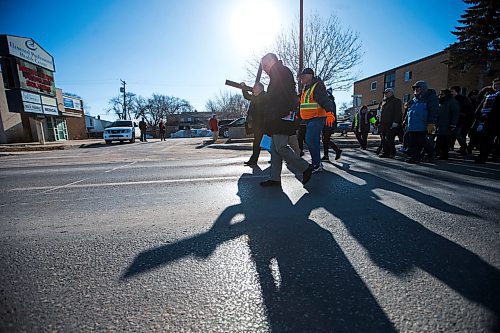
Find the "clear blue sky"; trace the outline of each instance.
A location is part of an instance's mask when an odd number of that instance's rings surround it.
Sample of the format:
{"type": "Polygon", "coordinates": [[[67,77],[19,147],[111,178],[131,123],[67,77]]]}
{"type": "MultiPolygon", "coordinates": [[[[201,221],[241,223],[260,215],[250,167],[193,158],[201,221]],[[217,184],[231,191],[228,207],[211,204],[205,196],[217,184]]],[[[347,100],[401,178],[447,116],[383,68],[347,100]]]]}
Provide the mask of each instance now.
{"type": "MultiPolygon", "coordinates": [[[[0,0],[0,33],[32,38],[54,57],[56,67],[55,84],[64,91],[79,94],[90,107],[89,113],[111,120],[115,116],[104,114],[109,99],[119,94],[120,79],[127,81],[127,90],[146,97],[158,93],[186,99],[199,111],[204,111],[207,100],[230,88],[224,86],[225,79],[240,81],[246,78],[245,67],[252,56],[265,54],[265,41],[270,42],[281,27],[288,27],[298,18],[299,0],[146,0],[136,1],[126,0],[50,1],[0,0]]],[[[304,0],[304,16],[316,11],[327,18],[334,11],[343,25],[359,32],[364,52],[361,65],[356,68],[361,78],[369,76],[440,51],[456,40],[451,33],[466,6],[461,0],[421,0],[417,1],[377,0],[304,0]]],[[[351,91],[335,93],[338,104],[350,101],[351,91]]]]}

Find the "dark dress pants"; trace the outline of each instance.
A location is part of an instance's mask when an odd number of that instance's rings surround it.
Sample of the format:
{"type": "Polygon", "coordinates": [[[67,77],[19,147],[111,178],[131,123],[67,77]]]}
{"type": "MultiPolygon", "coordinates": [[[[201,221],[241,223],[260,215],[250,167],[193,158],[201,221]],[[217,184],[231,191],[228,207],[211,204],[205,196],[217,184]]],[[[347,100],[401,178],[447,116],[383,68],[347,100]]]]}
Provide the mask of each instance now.
{"type": "Polygon", "coordinates": [[[322,140],[323,144],[324,156],[328,156],[328,152],[329,148],[332,148],[336,153],[341,149],[331,140],[331,136],[334,132],[334,127],[324,126],[322,132],[322,140]]]}
{"type": "Polygon", "coordinates": [[[248,161],[257,162],[260,154],[261,149],[260,144],[262,140],[262,138],[264,134],[262,129],[260,128],[254,128],[253,131],[254,136],[253,145],[252,147],[253,151],[252,155],[248,161]]]}
{"type": "Polygon", "coordinates": [[[297,137],[298,142],[300,150],[303,151],[304,149],[304,144],[306,135],[306,131],[307,127],[305,123],[300,123],[299,125],[297,137]]]}
{"type": "Polygon", "coordinates": [[[395,155],[396,153],[395,143],[394,142],[396,134],[396,129],[386,128],[385,128],[381,130],[382,138],[381,138],[383,149],[383,153],[386,155],[395,155]]]}
{"type": "Polygon", "coordinates": [[[359,142],[362,149],[366,149],[367,147],[367,145],[368,131],[363,131],[361,132],[359,131],[355,134],[358,141],[359,142]]]}
{"type": "Polygon", "coordinates": [[[436,138],[436,154],[442,159],[448,159],[448,154],[450,146],[451,138],[450,140],[450,135],[444,134],[438,134],[436,138]]]}

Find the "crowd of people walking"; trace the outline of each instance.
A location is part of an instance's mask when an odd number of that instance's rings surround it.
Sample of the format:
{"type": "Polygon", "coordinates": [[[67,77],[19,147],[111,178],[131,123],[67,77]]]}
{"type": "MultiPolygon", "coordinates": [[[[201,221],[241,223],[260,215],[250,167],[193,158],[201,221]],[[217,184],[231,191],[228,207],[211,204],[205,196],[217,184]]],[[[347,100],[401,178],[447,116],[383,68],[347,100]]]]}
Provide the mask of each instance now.
{"type": "MultiPolygon", "coordinates": [[[[375,151],[380,158],[394,158],[396,154],[395,138],[398,137],[402,145],[400,151],[408,155],[406,162],[413,164],[419,163],[425,159],[430,161],[436,158],[444,160],[448,159],[448,154],[457,141],[460,147],[457,151],[463,156],[471,154],[474,149],[480,149],[475,163],[485,163],[491,153],[496,160],[500,152],[499,144],[500,132],[500,79],[494,79],[491,85],[479,91],[473,91],[466,96],[460,94],[461,90],[459,86],[442,89],[439,94],[423,80],[416,81],[413,87],[413,98],[403,105],[400,99],[394,97],[394,90],[390,88],[385,89],[379,114],[373,114],[366,105],[361,106],[354,116],[352,126],[362,150],[368,147],[368,134],[373,127],[377,127],[380,135],[380,145],[375,151]]],[[[322,161],[329,161],[329,148],[334,151],[336,161],[341,157],[342,151],[331,139],[337,122],[335,101],[331,89],[327,90],[323,81],[315,75],[313,69],[305,68],[299,75],[299,94],[297,95],[295,82],[292,72],[272,53],[268,53],[261,60],[262,69],[268,74],[270,81],[266,92],[263,85],[258,81],[251,89],[242,82],[241,86],[245,98],[250,101],[248,116],[254,136],[253,151],[251,158],[245,164],[251,166],[256,165],[259,157],[261,139],[267,135],[272,139],[269,149],[271,156],[270,178],[260,183],[263,187],[281,186],[281,172],[283,159],[293,169],[302,172],[302,183],[306,184],[311,178],[313,173],[323,171],[322,161]],[[304,159],[304,141],[307,145],[311,158],[311,163],[304,159]],[[320,153],[323,145],[323,157],[320,153]]]]}
{"type": "Polygon", "coordinates": [[[352,126],[360,143],[361,149],[366,149],[366,136],[371,124],[378,127],[381,139],[381,144],[376,152],[381,158],[394,158],[396,154],[394,141],[396,136],[400,136],[402,143],[401,151],[409,156],[406,162],[416,164],[424,160],[431,161],[435,159],[445,160],[449,159],[449,151],[454,149],[456,141],[459,145],[458,153],[463,156],[471,155],[474,149],[479,149],[479,154],[474,163],[485,163],[491,154],[493,160],[497,160],[500,153],[499,143],[500,133],[499,113],[500,103],[500,79],[493,79],[492,85],[484,88],[480,91],[474,90],[470,92],[468,96],[460,95],[461,87],[457,86],[443,89],[437,94],[435,90],[428,87],[427,83],[422,80],[418,81],[412,86],[413,92],[413,98],[402,107],[400,100],[395,97],[392,88],[386,89],[378,118],[374,115],[369,113],[366,106],[362,106],[355,116],[352,126]]]}

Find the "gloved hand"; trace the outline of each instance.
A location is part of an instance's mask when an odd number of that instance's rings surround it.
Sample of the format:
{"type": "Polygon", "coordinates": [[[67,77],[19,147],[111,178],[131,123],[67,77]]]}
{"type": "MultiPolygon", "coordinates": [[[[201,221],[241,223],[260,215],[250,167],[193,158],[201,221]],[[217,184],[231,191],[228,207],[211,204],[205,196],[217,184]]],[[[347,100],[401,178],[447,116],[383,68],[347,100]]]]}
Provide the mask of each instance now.
{"type": "Polygon", "coordinates": [[[335,119],[335,117],[332,112],[327,112],[326,119],[326,124],[328,127],[332,127],[334,123],[335,119]]]}
{"type": "Polygon", "coordinates": [[[428,124],[427,125],[427,133],[430,134],[434,134],[436,130],[436,128],[435,124],[431,123],[430,123],[428,124]]]}
{"type": "Polygon", "coordinates": [[[392,129],[394,129],[398,127],[400,125],[398,123],[394,122],[393,121],[391,128],[392,129]]]}

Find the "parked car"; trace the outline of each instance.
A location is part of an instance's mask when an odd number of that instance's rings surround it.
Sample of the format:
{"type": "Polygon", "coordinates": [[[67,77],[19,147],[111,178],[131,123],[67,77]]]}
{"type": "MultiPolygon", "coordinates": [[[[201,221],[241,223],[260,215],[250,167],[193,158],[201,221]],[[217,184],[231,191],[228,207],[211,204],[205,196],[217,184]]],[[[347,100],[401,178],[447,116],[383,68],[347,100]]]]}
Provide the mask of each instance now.
{"type": "Polygon", "coordinates": [[[110,144],[113,141],[118,141],[122,142],[127,141],[134,143],[136,138],[140,138],[139,120],[117,120],[109,126],[105,128],[103,136],[106,144],[110,144]]]}
{"type": "Polygon", "coordinates": [[[342,123],[338,123],[336,129],[335,128],[335,133],[341,133],[341,135],[347,135],[348,132],[352,132],[352,124],[349,122],[346,122],[342,123]]]}
{"type": "Polygon", "coordinates": [[[234,127],[244,127],[246,118],[245,117],[241,117],[227,124],[220,125],[220,120],[219,123],[219,135],[225,138],[229,138],[229,128],[234,127]]]}

